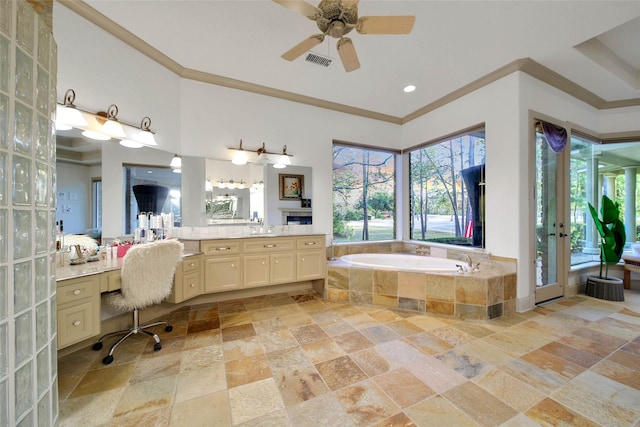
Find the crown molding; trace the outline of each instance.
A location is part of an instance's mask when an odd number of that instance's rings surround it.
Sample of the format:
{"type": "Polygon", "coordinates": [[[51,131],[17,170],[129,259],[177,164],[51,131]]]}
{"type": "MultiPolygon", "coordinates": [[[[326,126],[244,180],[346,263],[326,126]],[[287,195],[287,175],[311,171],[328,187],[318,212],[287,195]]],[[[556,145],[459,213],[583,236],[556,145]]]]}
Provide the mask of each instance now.
{"type": "Polygon", "coordinates": [[[249,92],[366,118],[401,125],[409,122],[515,72],[523,72],[534,78],[552,86],[599,110],[636,106],[640,106],[640,98],[606,101],[590,91],[529,58],[518,59],[434,101],[403,117],[398,117],[360,108],[276,89],[214,74],[186,68],[84,2],[80,0],[56,0],[61,4],[82,17],[182,78],[205,83],[249,92]]]}

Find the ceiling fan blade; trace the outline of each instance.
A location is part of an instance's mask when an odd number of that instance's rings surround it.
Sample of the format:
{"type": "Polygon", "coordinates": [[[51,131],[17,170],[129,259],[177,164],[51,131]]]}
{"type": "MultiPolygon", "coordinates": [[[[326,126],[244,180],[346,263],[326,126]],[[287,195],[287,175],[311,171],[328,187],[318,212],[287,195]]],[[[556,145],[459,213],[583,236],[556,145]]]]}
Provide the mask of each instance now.
{"type": "Polygon", "coordinates": [[[360,18],[356,26],[357,32],[364,34],[407,34],[411,32],[415,22],[415,16],[366,16],[360,18]]]}
{"type": "Polygon", "coordinates": [[[318,14],[318,10],[312,5],[304,1],[300,0],[272,0],[275,2],[295,12],[302,14],[310,19],[314,19],[314,17],[318,14]]]}
{"type": "Polygon", "coordinates": [[[324,34],[317,34],[319,35],[314,35],[304,40],[283,54],[281,57],[286,60],[291,61],[295,60],[298,57],[322,42],[324,39],[324,34]]]}
{"type": "Polygon", "coordinates": [[[360,68],[360,65],[356,51],[351,39],[347,38],[341,38],[337,44],[337,49],[341,60],[343,65],[346,72],[350,72],[359,68],[360,68]]]}

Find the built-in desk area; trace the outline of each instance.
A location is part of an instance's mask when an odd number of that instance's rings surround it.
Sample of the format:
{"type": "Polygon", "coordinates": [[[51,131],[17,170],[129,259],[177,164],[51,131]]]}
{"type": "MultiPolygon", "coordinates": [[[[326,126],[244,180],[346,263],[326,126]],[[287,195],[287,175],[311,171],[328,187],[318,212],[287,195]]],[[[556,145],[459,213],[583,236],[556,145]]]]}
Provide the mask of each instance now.
{"type": "MultiPolygon", "coordinates": [[[[274,235],[254,237],[220,238],[211,239],[195,236],[187,239],[179,238],[185,245],[185,256],[176,269],[172,294],[165,302],[180,304],[201,296],[215,293],[222,294],[228,292],[231,298],[241,297],[243,291],[271,293],[275,286],[291,283],[308,282],[316,289],[322,292],[326,278],[326,260],[325,235],[274,235]]],[[[123,258],[118,258],[56,268],[57,290],[58,349],[75,344],[109,331],[101,330],[101,293],[120,290],[120,273],[123,258]]]]}

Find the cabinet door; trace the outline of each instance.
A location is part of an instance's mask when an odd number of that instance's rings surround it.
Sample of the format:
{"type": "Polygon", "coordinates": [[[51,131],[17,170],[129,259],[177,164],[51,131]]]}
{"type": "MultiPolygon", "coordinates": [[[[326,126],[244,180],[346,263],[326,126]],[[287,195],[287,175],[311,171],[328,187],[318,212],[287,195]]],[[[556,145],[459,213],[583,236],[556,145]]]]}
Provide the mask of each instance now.
{"type": "Polygon", "coordinates": [[[270,261],[270,284],[285,283],[295,282],[295,270],[294,253],[284,253],[282,254],[272,254],[270,261]]]}
{"type": "Polygon", "coordinates": [[[75,304],[65,309],[59,309],[57,313],[58,341],[58,347],[59,349],[91,337],[100,333],[99,303],[90,299],[83,303],[75,304]]]}
{"type": "Polygon", "coordinates": [[[244,287],[256,287],[269,285],[269,255],[245,255],[243,260],[244,276],[244,287]]]}
{"type": "Polygon", "coordinates": [[[186,300],[197,296],[202,293],[202,284],[200,278],[200,271],[194,271],[189,273],[184,274],[182,278],[182,296],[184,300],[186,300]]]}
{"type": "Polygon", "coordinates": [[[299,251],[297,254],[297,281],[324,278],[325,276],[325,255],[324,251],[312,250],[314,251],[299,251]]]}
{"type": "Polygon", "coordinates": [[[242,288],[242,283],[241,258],[239,257],[223,257],[207,258],[205,261],[205,292],[216,292],[242,288]]]}

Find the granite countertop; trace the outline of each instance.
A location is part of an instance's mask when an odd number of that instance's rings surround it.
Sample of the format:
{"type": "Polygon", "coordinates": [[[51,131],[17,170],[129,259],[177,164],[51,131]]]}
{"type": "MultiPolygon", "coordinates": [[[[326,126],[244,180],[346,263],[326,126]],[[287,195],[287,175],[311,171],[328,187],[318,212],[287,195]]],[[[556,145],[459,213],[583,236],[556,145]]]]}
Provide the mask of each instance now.
{"type": "MultiPolygon", "coordinates": [[[[122,268],[122,262],[123,258],[118,258],[116,259],[101,260],[93,262],[87,262],[80,264],[73,265],[57,266],[55,274],[56,276],[56,281],[60,281],[102,273],[115,270],[118,270],[122,268]]],[[[200,253],[185,252],[183,256],[185,258],[191,256],[197,255],[200,253]]]]}

